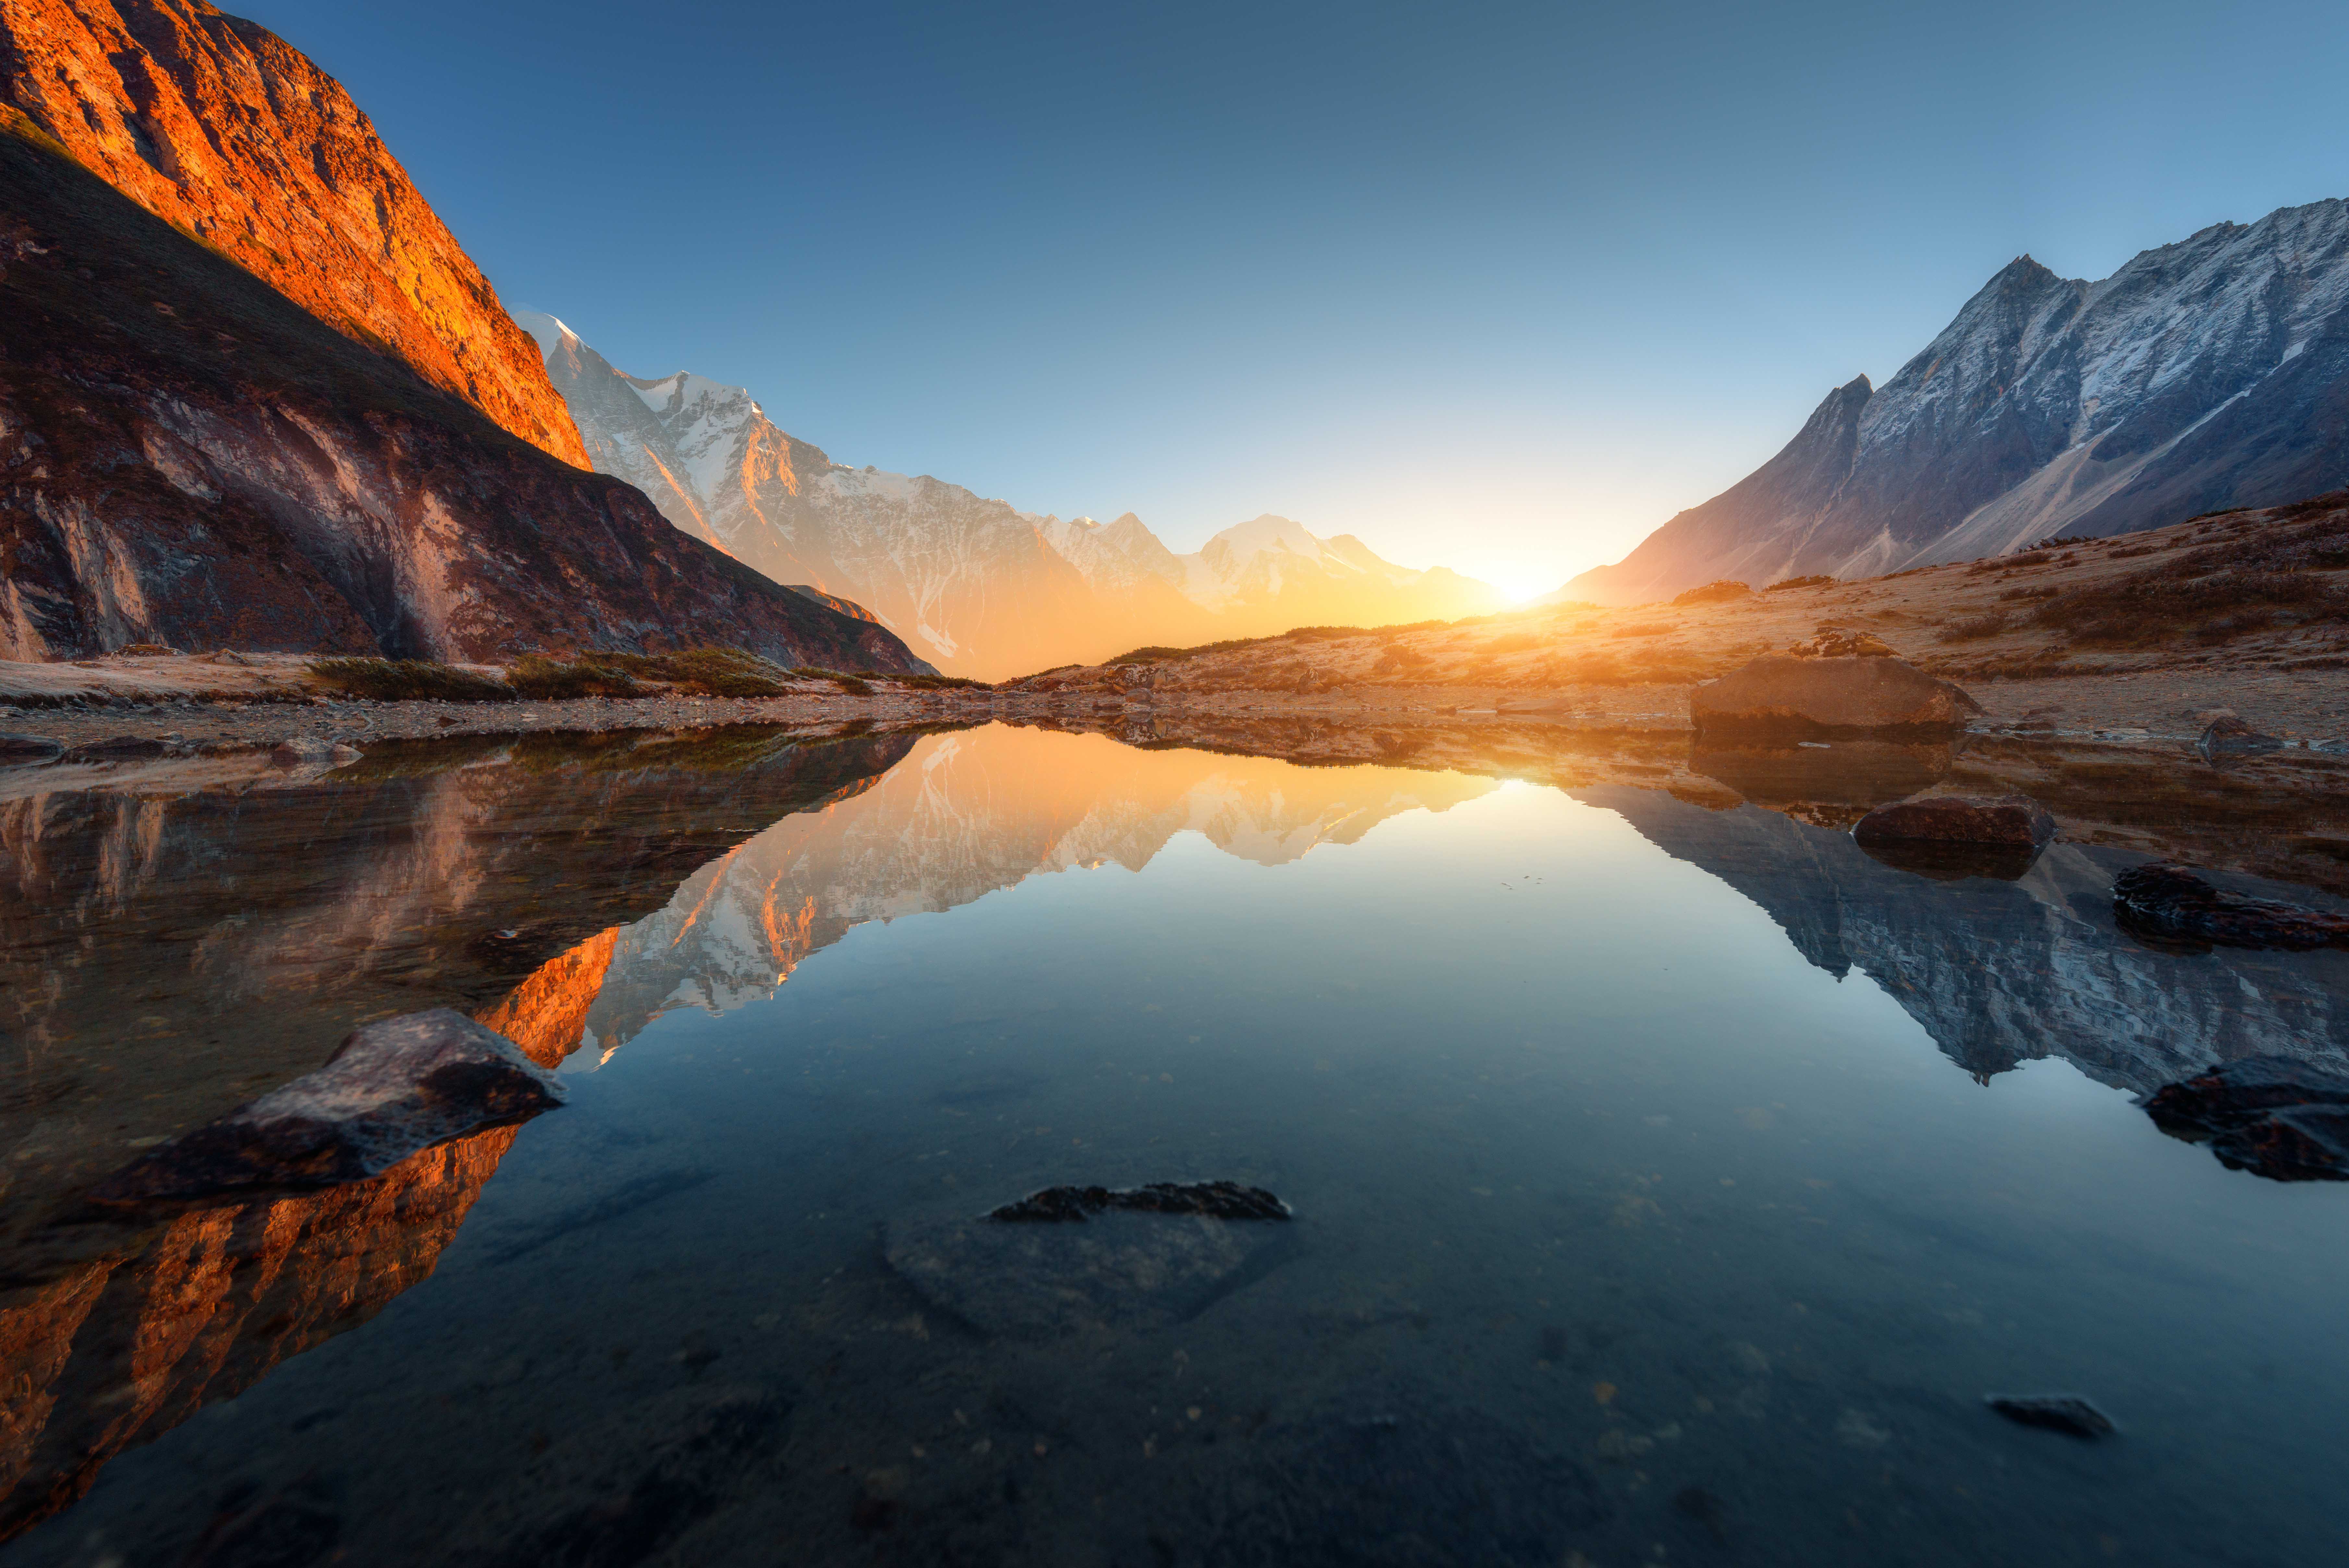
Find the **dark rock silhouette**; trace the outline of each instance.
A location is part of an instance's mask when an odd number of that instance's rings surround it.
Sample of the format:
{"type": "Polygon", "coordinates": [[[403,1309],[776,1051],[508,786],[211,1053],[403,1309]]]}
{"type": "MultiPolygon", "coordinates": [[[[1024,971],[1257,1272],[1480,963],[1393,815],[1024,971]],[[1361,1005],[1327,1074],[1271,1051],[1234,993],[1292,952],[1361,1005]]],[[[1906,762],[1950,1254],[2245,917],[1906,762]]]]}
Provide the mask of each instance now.
{"type": "Polygon", "coordinates": [[[2089,1401],[2075,1396],[1985,1396],[1984,1405],[2000,1415],[2015,1423],[2058,1431],[2081,1438],[2093,1439],[2110,1435],[2116,1429],[2113,1421],[2089,1401]]]}
{"type": "Polygon", "coordinates": [[[2277,900],[2254,898],[2221,890],[2190,871],[2173,865],[2157,864],[2130,868],[2115,879],[2114,898],[2117,918],[2129,928],[2168,940],[2239,947],[2302,950],[2349,944],[2349,918],[2277,900]]]}
{"type": "Polygon", "coordinates": [[[2335,1074],[2289,1057],[2257,1057],[2231,1062],[2158,1090],[2143,1101],[2147,1113],[2166,1131],[2189,1141],[2208,1142],[2221,1163],[2278,1180],[2349,1180],[2349,1075],[2335,1074]]]}
{"type": "Polygon", "coordinates": [[[490,1127],[519,1122],[561,1105],[565,1095],[553,1075],[524,1055],[513,1042],[444,1007],[368,1023],[350,1033],[325,1065],[208,1125],[169,1141],[93,1189],[93,1200],[108,1203],[207,1197],[250,1188],[328,1186],[366,1179],[429,1147],[490,1127]]]}
{"type": "Polygon", "coordinates": [[[1004,1221],[1082,1222],[1089,1215],[1112,1210],[1174,1214],[1195,1214],[1221,1220],[1286,1220],[1292,1216],[1288,1205],[1266,1189],[1223,1180],[1186,1184],[1155,1183],[1132,1189],[1112,1189],[1096,1186],[1049,1188],[990,1211],[989,1218],[1004,1221]]]}

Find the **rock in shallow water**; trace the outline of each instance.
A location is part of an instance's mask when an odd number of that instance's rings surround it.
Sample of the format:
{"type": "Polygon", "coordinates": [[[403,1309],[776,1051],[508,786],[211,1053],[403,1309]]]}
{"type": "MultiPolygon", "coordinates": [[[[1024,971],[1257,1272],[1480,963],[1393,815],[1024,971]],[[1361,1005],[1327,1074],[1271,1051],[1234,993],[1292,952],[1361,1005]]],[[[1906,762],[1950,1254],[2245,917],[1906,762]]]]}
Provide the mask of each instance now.
{"type": "Polygon", "coordinates": [[[1288,1207],[1263,1190],[1222,1182],[1113,1190],[1098,1188],[1054,1188],[983,1216],[951,1215],[892,1221],[883,1241],[888,1264],[934,1304],[989,1334],[1041,1339],[1106,1329],[1150,1328],[1186,1320],[1277,1266],[1288,1254],[1283,1228],[1267,1221],[1288,1218],[1288,1207]],[[1153,1195],[1177,1194],[1154,1207],[1153,1195]]]}
{"type": "Polygon", "coordinates": [[[560,1105],[565,1096],[553,1074],[527,1059],[512,1043],[451,1009],[435,1009],[367,1024],[347,1037],[326,1065],[143,1156],[92,1189],[91,1199],[109,1204],[196,1198],[257,1187],[319,1187],[366,1179],[427,1147],[485,1127],[523,1120],[560,1105]]]}
{"type": "Polygon", "coordinates": [[[2329,1073],[2294,1057],[2260,1056],[2227,1063],[2189,1079],[2166,1085],[2144,1100],[2144,1107],[2164,1132],[2190,1141],[2208,1142],[2222,1164],[2277,1180],[2349,1180],[2349,1076],[2329,1073]]]}
{"type": "Polygon", "coordinates": [[[2059,1431],[2074,1437],[2093,1439],[2112,1434],[2116,1429],[2113,1421],[2089,1401],[2075,1396],[2013,1396],[1985,1395],[1984,1403],[1993,1411],[2016,1423],[2059,1431]]]}
{"type": "Polygon", "coordinates": [[[7,733],[0,735],[0,763],[9,763],[52,761],[59,757],[64,750],[62,743],[47,737],[26,734],[7,733]]]}
{"type": "Polygon", "coordinates": [[[2199,941],[2229,946],[2305,950],[2333,945],[2349,946],[2349,918],[2300,906],[2222,891],[2182,867],[2158,863],[2130,868],[2115,879],[2114,897],[2116,919],[2126,928],[2175,940],[2199,941]]]}
{"type": "Polygon", "coordinates": [[[2215,719],[2206,729],[2197,742],[2197,749],[2207,761],[2258,755],[2281,749],[2283,743],[2280,739],[2260,732],[2238,716],[2227,714],[2215,719]]]}
{"type": "Polygon", "coordinates": [[[1959,686],[1925,674],[1899,659],[1878,656],[1801,656],[1777,654],[1759,657],[1736,671],[1694,688],[1691,699],[1691,718],[1700,733],[1779,732],[1794,734],[1946,733],[1962,728],[1967,717],[1982,710],[1959,686]]]}
{"type": "Polygon", "coordinates": [[[2042,848],[2055,836],[2055,823],[2048,812],[2030,797],[2016,794],[1999,797],[1931,796],[1899,801],[1873,809],[1854,826],[1853,836],[1864,851],[1880,862],[1941,880],[1978,875],[2013,881],[2027,872],[2042,848]]]}
{"type": "Polygon", "coordinates": [[[1226,1181],[1194,1183],[1156,1183],[1131,1189],[1111,1189],[1096,1186],[1064,1186],[1042,1189],[1019,1201],[992,1210],[988,1218],[1002,1221],[1082,1221],[1087,1216],[1113,1209],[1170,1214],[1197,1214],[1222,1220],[1287,1220],[1291,1212],[1287,1205],[1268,1190],[1226,1181]]]}

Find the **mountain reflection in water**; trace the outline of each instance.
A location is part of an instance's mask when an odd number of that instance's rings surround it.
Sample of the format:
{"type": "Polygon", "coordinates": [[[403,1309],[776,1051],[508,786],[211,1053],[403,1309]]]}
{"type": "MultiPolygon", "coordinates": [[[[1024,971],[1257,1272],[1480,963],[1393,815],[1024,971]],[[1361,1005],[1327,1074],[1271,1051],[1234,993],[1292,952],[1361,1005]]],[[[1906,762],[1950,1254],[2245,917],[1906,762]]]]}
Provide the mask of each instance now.
{"type": "MultiPolygon", "coordinates": [[[[492,749],[388,748],[357,770],[283,788],[44,792],[0,780],[11,900],[0,933],[19,1085],[0,1111],[14,1155],[8,1296],[0,1299],[0,1527],[15,1532],[75,1501],[110,1460],[369,1318],[429,1275],[519,1135],[499,1128],[427,1152],[373,1182],[129,1220],[76,1209],[72,1194],[135,1151],[313,1065],[351,1023],[391,1011],[459,1004],[566,1072],[609,1065],[675,1013],[719,1018],[753,1009],[861,926],[968,907],[1045,872],[1149,866],[1185,833],[1235,860],[1277,868],[1411,812],[1448,812],[1519,776],[1548,782],[1760,906],[1812,967],[1871,978],[1959,1066],[1983,1082],[2034,1057],[2061,1056],[2094,1081],[2142,1093],[2218,1060],[2282,1054],[2349,1068],[2344,956],[2153,952],[2114,929],[2108,884],[2146,849],[2059,842],[2017,880],[1927,880],[1869,859],[1837,825],[1965,764],[1949,754],[1692,756],[1684,741],[1497,731],[1318,738],[1288,750],[1322,766],[1234,753],[1267,738],[1220,734],[1218,753],[994,726],[972,732],[803,740],[766,732],[492,749]]],[[[719,1353],[688,1333],[676,1358],[686,1383],[596,1429],[600,1458],[504,1462],[523,1494],[474,1517],[472,1543],[448,1561],[557,1561],[580,1520],[609,1516],[651,1555],[699,1519],[737,1511],[791,1429],[825,1448],[813,1366],[792,1373],[799,1392],[701,1376],[719,1353]],[[668,1445],[630,1469],[631,1421],[668,1445]]],[[[131,1561],[258,1562],[262,1541],[291,1541],[271,1562],[388,1561],[346,1501],[285,1469],[259,1490],[216,1491],[228,1465],[171,1446],[170,1464],[26,1540],[8,1560],[73,1562],[83,1516],[131,1561]]],[[[1501,1418],[1458,1410],[1389,1455],[1346,1423],[1396,1417],[1340,1400],[1321,1427],[1272,1426],[1267,1486],[1346,1490],[1396,1465],[1395,1486],[1444,1488],[1459,1456],[1527,1498],[1525,1520],[1462,1538],[1496,1561],[1566,1561],[1556,1543],[1630,1507],[1569,1461],[1542,1470],[1501,1418]]],[[[687,1130],[601,1146],[581,1109],[520,1137],[584,1139],[577,1171],[634,1169],[613,1191],[557,1201],[545,1236],[495,1222],[476,1249],[490,1269],[555,1268],[563,1236],[670,1201],[690,1201],[713,1242],[731,1222],[690,1194],[722,1178],[727,1158],[687,1130]]],[[[1346,1520],[1325,1496],[1272,1529],[1195,1464],[1161,1502],[1224,1520],[1205,1542],[1151,1534],[1161,1561],[1257,1562],[1250,1532],[1288,1546],[1260,1560],[1321,1561],[1301,1538],[1346,1520]]],[[[996,1121],[1045,1081],[1017,1065],[947,1075],[912,1064],[926,1116],[996,1121]]],[[[859,1546],[889,1541],[907,1483],[882,1465],[841,1509],[859,1546]]],[[[859,1280],[877,1332],[933,1334],[900,1282],[859,1280]]],[[[1618,1327],[1542,1329],[1540,1360],[1600,1367],[1618,1327]]],[[[1721,1496],[1693,1483],[1671,1501],[1700,1547],[1729,1541],[1721,1496]]],[[[1644,1175],[1630,1190],[1577,1198],[1618,1229],[1661,1222],[1644,1175]]],[[[1667,1440],[1658,1424],[1599,1433],[1600,1460],[1630,1466],[1667,1440]]],[[[1370,1304],[1361,1324],[1322,1324],[1308,1339],[1389,1332],[1421,1309],[1370,1304]]],[[[1133,1137],[1090,1179],[1166,1175],[1133,1137]]],[[[504,1376],[449,1350],[470,1399],[493,1400],[504,1376]]],[[[1003,1003],[968,1001],[939,1018],[940,1040],[957,1039],[1003,1003]]],[[[1874,1452],[1884,1418],[1846,1409],[1842,1447],[1874,1452]]],[[[1398,954],[1414,947],[1412,887],[1392,888],[1398,954]]],[[[1009,1540],[976,1516],[957,1528],[989,1561],[1009,1540]]],[[[1633,887],[1594,883],[1585,899],[1637,899],[1633,887]]],[[[1608,1382],[1588,1407],[1619,1420],[1608,1382]]],[[[843,1147],[895,1137],[875,1123],[843,1147]]],[[[723,1251],[701,1255],[717,1289],[723,1251]]]]}

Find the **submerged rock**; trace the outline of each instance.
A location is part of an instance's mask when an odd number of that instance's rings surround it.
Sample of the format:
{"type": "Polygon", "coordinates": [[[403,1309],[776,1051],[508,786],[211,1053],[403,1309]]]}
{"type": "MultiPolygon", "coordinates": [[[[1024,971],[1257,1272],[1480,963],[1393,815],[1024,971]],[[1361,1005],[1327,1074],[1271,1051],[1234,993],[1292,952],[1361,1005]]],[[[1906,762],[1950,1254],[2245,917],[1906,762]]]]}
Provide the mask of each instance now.
{"type": "Polygon", "coordinates": [[[2155,863],[2131,868],[2116,878],[2113,891],[2116,919],[2125,928],[2167,939],[2240,947],[2304,950],[2333,945],[2349,945],[2349,917],[2296,905],[2223,891],[2190,871],[2171,864],[2155,863]]]}
{"type": "Polygon", "coordinates": [[[2042,1428],[2092,1440],[2112,1434],[2116,1428],[2110,1418],[2085,1398],[2074,1396],[1989,1396],[1983,1401],[1994,1412],[2019,1424],[2042,1428]]]}
{"type": "Polygon", "coordinates": [[[992,1210],[988,1218],[1001,1221],[1082,1221],[1090,1215],[1113,1209],[1170,1214],[1197,1214],[1220,1220],[1287,1220],[1292,1214],[1288,1205],[1266,1189],[1221,1180],[1189,1184],[1156,1183],[1132,1189],[1110,1189],[1096,1186],[1064,1186],[1042,1189],[1019,1201],[992,1210]]]}
{"type": "Polygon", "coordinates": [[[489,1126],[521,1121],[562,1104],[564,1093],[552,1074],[531,1061],[510,1041],[450,1009],[435,1009],[367,1024],[347,1037],[326,1065],[143,1156],[92,1189],[91,1199],[105,1204],[197,1198],[257,1187],[322,1187],[370,1178],[425,1148],[489,1126]]]}
{"type": "Polygon", "coordinates": [[[2043,805],[2023,794],[1995,797],[1945,795],[1909,799],[1875,808],[1854,827],[1854,836],[1861,842],[1901,840],[1976,844],[2037,850],[2054,838],[2055,823],[2043,805]]]}
{"type": "Polygon", "coordinates": [[[62,743],[51,738],[35,735],[9,733],[0,735],[0,764],[52,761],[59,757],[64,750],[62,743]]]}
{"type": "Polygon", "coordinates": [[[2027,872],[2042,848],[2055,836],[2055,823],[2047,810],[2027,796],[2016,794],[2000,797],[1934,796],[1899,801],[1872,810],[1855,826],[1852,836],[1863,850],[1881,863],[1941,880],[1978,875],[2013,881],[2027,872]]]}
{"type": "Polygon", "coordinates": [[[1131,1189],[1056,1188],[978,1217],[960,1214],[893,1221],[883,1241],[887,1263],[934,1304],[988,1334],[1034,1338],[1159,1326],[1189,1319],[1286,1260],[1286,1229],[1266,1222],[1288,1219],[1288,1206],[1262,1189],[1216,1182],[1131,1189]]]}
{"type": "Polygon", "coordinates": [[[2277,1180],[2349,1180],[2349,1075],[2330,1073],[2294,1057],[2260,1056],[2229,1062],[2194,1077],[2164,1086],[2142,1100],[2145,1109],[2163,1131],[2190,1142],[2208,1142],[2222,1164],[2277,1180]]]}
{"type": "Polygon", "coordinates": [[[1919,670],[1899,659],[1879,655],[1785,654],[1762,655],[1736,671],[1696,687],[1691,696],[1691,718],[1701,733],[1754,732],[1803,734],[1847,734],[1873,732],[1943,733],[1961,729],[1968,716],[1982,710],[1962,689],[1919,670]]]}

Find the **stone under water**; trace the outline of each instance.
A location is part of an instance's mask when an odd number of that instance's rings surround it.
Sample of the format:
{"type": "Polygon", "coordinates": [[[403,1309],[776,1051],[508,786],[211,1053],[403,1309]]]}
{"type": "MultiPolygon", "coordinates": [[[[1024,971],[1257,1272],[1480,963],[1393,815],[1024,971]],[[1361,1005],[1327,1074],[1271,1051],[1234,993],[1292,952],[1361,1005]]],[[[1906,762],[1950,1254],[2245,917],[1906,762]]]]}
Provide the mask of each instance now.
{"type": "Polygon", "coordinates": [[[1191,1318],[1274,1267],[1286,1257],[1286,1205],[1260,1189],[1216,1182],[1186,1185],[1163,1184],[1115,1192],[1102,1188],[1057,1188],[977,1217],[959,1214],[895,1220],[887,1229],[883,1250],[889,1265],[935,1305],[988,1334],[1033,1339],[1162,1326],[1191,1318]]]}

